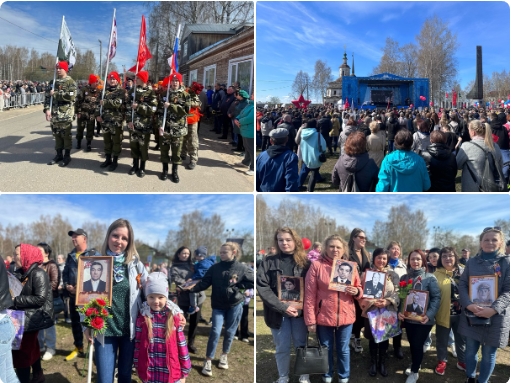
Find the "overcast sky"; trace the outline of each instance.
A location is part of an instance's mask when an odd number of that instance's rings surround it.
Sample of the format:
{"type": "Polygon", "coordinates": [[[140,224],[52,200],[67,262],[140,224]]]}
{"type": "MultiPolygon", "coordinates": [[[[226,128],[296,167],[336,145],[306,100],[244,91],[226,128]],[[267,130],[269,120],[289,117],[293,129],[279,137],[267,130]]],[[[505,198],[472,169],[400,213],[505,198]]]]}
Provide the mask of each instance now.
{"type": "Polygon", "coordinates": [[[220,215],[225,223],[226,230],[253,231],[254,213],[254,197],[250,194],[243,195],[235,194],[189,194],[185,195],[175,194],[144,195],[138,194],[56,194],[52,195],[38,194],[1,194],[0,199],[0,222],[4,227],[10,224],[28,224],[37,220],[42,215],[54,216],[60,214],[71,223],[74,228],[81,227],[82,223],[89,221],[99,221],[108,226],[115,220],[119,218],[128,219],[132,223],[136,238],[151,245],[159,241],[165,241],[168,231],[178,229],[181,216],[194,210],[199,209],[207,218],[216,213],[220,215]]]}
{"type": "Polygon", "coordinates": [[[368,76],[379,63],[387,36],[398,41],[401,46],[411,42],[416,44],[415,37],[419,33],[425,20],[436,15],[444,21],[452,32],[457,34],[458,48],[455,55],[458,63],[458,79],[463,90],[470,81],[475,80],[476,60],[476,45],[483,46],[483,73],[490,75],[495,71],[510,70],[510,8],[506,2],[480,2],[421,2],[417,1],[395,2],[382,1],[378,2],[353,1],[349,2],[277,2],[257,1],[257,28],[256,32],[257,52],[257,100],[266,101],[272,96],[278,96],[282,102],[290,103],[294,98],[289,97],[292,83],[297,73],[302,70],[313,77],[315,60],[321,59],[331,68],[334,79],[338,79],[345,47],[348,57],[348,65],[352,67],[352,53],[355,59],[355,74],[359,77],[368,76]]]}
{"type": "Polygon", "coordinates": [[[405,203],[413,211],[420,209],[425,213],[430,231],[428,246],[432,246],[433,232],[433,226],[439,226],[442,230],[451,229],[458,234],[475,236],[480,234],[485,227],[493,226],[496,219],[510,220],[510,198],[508,194],[496,195],[459,193],[455,194],[360,194],[356,195],[331,193],[318,195],[312,194],[265,194],[262,198],[272,207],[276,209],[283,198],[293,201],[299,201],[320,209],[327,216],[336,220],[337,225],[343,225],[351,229],[358,227],[363,229],[370,234],[376,220],[386,221],[391,207],[405,203]]]}

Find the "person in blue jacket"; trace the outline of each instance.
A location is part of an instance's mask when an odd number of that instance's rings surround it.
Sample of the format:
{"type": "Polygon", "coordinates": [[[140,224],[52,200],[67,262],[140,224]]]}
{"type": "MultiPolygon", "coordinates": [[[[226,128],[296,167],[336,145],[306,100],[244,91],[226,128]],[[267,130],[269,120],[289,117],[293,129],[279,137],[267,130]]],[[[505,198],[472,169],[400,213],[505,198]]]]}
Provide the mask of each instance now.
{"type": "Polygon", "coordinates": [[[379,180],[376,186],[376,192],[422,192],[430,189],[431,183],[424,159],[419,155],[411,151],[413,140],[411,132],[406,129],[399,130],[394,139],[394,146],[396,150],[389,154],[383,159],[378,177],[379,180]]]}
{"type": "Polygon", "coordinates": [[[299,192],[298,158],[296,154],[286,145],[289,138],[289,131],[284,128],[275,128],[270,133],[270,140],[271,146],[259,155],[256,166],[256,190],[259,192],[299,192]]]}
{"type": "MultiPolygon", "coordinates": [[[[214,255],[207,257],[207,247],[203,246],[199,246],[194,252],[195,258],[197,261],[194,266],[194,273],[191,277],[191,280],[196,281],[202,280],[204,276],[210,267],[216,263],[216,256],[214,255]]],[[[199,293],[190,292],[189,294],[190,306],[188,311],[189,315],[199,311],[198,303],[198,299],[199,293]]]]}

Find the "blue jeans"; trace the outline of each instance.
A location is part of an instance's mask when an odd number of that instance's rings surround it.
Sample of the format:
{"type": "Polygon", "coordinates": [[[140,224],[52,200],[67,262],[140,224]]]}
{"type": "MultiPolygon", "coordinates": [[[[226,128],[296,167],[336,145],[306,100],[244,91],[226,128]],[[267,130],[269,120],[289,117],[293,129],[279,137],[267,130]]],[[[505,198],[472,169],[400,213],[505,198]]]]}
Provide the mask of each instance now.
{"type": "Polygon", "coordinates": [[[321,178],[319,171],[320,168],[312,169],[308,168],[302,161],[302,167],[300,171],[299,178],[299,185],[302,186],[305,182],[306,178],[310,171],[314,172],[313,173],[309,178],[308,186],[307,187],[307,191],[312,192],[314,191],[316,182],[318,182],[321,178]]]}
{"type": "Polygon", "coordinates": [[[390,152],[394,151],[394,140],[388,140],[388,153],[392,153],[390,152]]]}
{"type": "Polygon", "coordinates": [[[10,318],[6,316],[0,320],[0,381],[7,383],[19,383],[18,378],[14,370],[12,357],[11,346],[15,333],[15,329],[10,318]]]}
{"type": "Polygon", "coordinates": [[[42,350],[45,346],[49,349],[56,350],[56,327],[55,325],[45,330],[40,330],[38,334],[39,348],[42,350]]]}
{"type": "Polygon", "coordinates": [[[479,383],[487,383],[495,367],[496,359],[497,347],[493,347],[486,345],[481,345],[480,342],[474,339],[467,337],[466,340],[466,351],[465,355],[466,367],[466,376],[469,378],[475,378],[478,360],[477,352],[481,346],[481,351],[482,357],[480,365],[480,370],[478,380],[479,383]]]}
{"type": "Polygon", "coordinates": [[[333,356],[334,352],[333,350],[335,345],[337,357],[337,364],[339,379],[345,379],[350,377],[350,356],[349,345],[353,324],[338,327],[324,326],[317,325],[317,330],[320,341],[322,345],[328,347],[329,367],[329,372],[324,376],[329,377],[333,377],[334,373],[334,363],[333,356]]]}
{"type": "Polygon", "coordinates": [[[291,347],[291,339],[295,348],[305,346],[307,334],[307,329],[305,325],[303,317],[293,318],[283,317],[280,329],[271,329],[273,339],[276,349],[275,355],[279,377],[287,377],[289,374],[291,347]]]}
{"type": "Polygon", "coordinates": [[[114,377],[114,370],[117,365],[118,371],[118,383],[131,383],[132,369],[135,345],[135,341],[130,340],[130,336],[123,336],[121,337],[104,337],[105,341],[103,347],[96,339],[94,342],[94,354],[97,371],[97,383],[113,383],[114,377]]]}
{"type": "Polygon", "coordinates": [[[222,351],[224,354],[228,354],[237,329],[240,322],[243,309],[243,302],[227,310],[213,309],[212,312],[212,326],[207,345],[206,357],[212,359],[214,358],[224,322],[225,320],[225,333],[223,343],[222,351]]]}

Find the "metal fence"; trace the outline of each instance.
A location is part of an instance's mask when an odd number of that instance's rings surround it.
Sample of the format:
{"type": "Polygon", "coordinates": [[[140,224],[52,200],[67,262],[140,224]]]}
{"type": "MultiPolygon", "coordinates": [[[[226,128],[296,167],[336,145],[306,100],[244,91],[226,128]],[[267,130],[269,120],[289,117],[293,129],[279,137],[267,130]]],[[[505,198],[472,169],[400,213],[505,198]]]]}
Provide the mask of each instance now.
{"type": "Polygon", "coordinates": [[[8,98],[4,98],[4,102],[3,105],[0,105],[0,109],[6,109],[23,108],[32,105],[43,104],[45,97],[45,92],[35,93],[17,94],[13,94],[8,98]]]}

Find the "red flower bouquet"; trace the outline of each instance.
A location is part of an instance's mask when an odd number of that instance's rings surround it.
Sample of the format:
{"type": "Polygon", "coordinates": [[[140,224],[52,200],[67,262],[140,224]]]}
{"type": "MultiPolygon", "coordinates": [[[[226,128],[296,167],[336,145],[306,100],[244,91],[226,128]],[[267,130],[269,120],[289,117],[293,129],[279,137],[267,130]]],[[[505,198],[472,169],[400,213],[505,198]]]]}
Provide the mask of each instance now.
{"type": "Polygon", "coordinates": [[[85,326],[89,327],[92,331],[92,335],[95,336],[98,334],[104,334],[107,328],[106,319],[113,317],[109,313],[106,307],[110,305],[106,297],[105,299],[97,298],[99,299],[94,299],[84,306],[78,309],[77,311],[85,316],[84,322],[85,326]]]}

